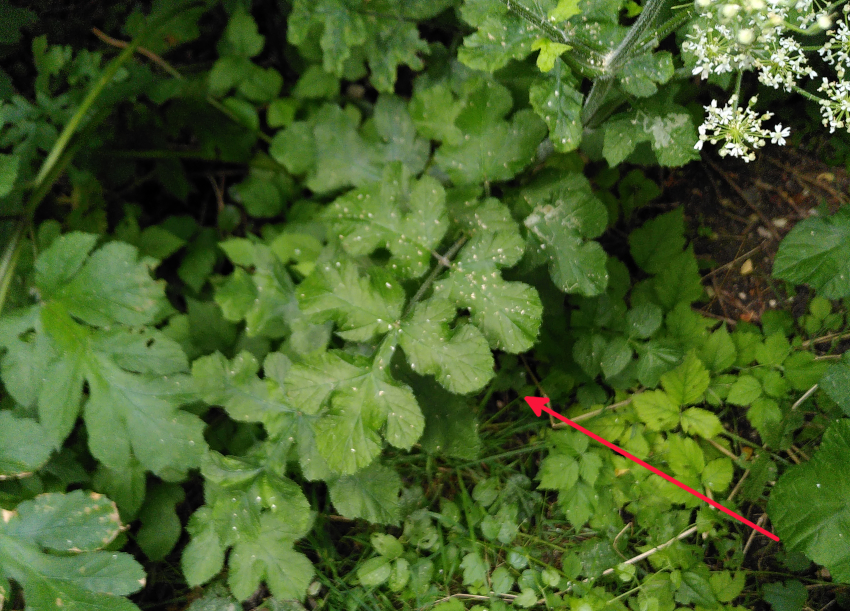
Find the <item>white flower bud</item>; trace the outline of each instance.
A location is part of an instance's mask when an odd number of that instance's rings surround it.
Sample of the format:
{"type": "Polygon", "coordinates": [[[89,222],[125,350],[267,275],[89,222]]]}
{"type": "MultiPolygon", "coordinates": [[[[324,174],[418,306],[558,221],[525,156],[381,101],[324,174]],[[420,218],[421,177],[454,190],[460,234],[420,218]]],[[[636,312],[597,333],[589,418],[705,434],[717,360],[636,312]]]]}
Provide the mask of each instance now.
{"type": "Polygon", "coordinates": [[[752,43],[755,39],[755,35],[752,29],[743,29],[738,32],[737,37],[738,42],[744,45],[748,45],[752,43]]]}
{"type": "Polygon", "coordinates": [[[817,22],[818,27],[824,30],[829,29],[832,25],[832,19],[827,15],[823,14],[818,17],[817,22]]]}
{"type": "Polygon", "coordinates": [[[765,7],[765,3],[761,0],[752,0],[750,4],[751,9],[755,11],[760,11],[764,9],[765,7]]]}
{"type": "Polygon", "coordinates": [[[740,10],[740,6],[736,4],[727,4],[722,7],[721,12],[722,16],[727,19],[733,18],[740,10]]]}
{"type": "Polygon", "coordinates": [[[711,4],[711,0],[695,0],[695,3],[698,8],[706,8],[711,4]]]}

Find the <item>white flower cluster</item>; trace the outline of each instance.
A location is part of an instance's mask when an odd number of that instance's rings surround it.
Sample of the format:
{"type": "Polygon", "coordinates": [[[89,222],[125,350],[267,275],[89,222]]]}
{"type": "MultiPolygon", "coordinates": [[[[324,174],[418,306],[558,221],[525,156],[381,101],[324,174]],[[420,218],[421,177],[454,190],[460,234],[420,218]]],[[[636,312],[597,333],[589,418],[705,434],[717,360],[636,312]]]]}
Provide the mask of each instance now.
{"type": "MultiPolygon", "coordinates": [[[[762,84],[777,89],[796,91],[819,104],[824,124],[833,132],[838,128],[850,128],[850,81],[843,80],[850,67],[850,3],[843,7],[843,18],[834,27],[832,11],[842,3],[822,4],[829,0],[695,0],[698,17],[683,43],[683,50],[693,55],[695,62],[693,73],[705,79],[712,74],[737,73],[754,70],[762,84]],[[800,81],[817,77],[816,71],[809,65],[804,48],[794,35],[827,32],[825,44],[817,50],[823,61],[835,69],[837,80],[823,79],[819,91],[824,97],[814,95],[800,86],[800,81]]],[[[699,129],[700,139],[694,148],[701,149],[705,140],[714,144],[724,141],[720,154],[742,158],[746,161],[754,159],[753,151],[763,146],[769,137],[773,143],[783,144],[790,131],[778,124],[772,132],[762,127],[762,122],[774,116],[769,112],[759,115],[753,109],[755,98],[743,109],[738,106],[737,96],[733,96],[725,107],[719,108],[716,101],[705,107],[707,114],[704,124],[699,129]]]]}
{"type": "Polygon", "coordinates": [[[697,63],[692,73],[705,79],[711,74],[718,74],[754,69],[759,71],[759,80],[766,85],[791,91],[799,78],[817,76],[815,71],[810,67],[799,43],[793,38],[783,35],[791,24],[786,21],[792,8],[798,11],[797,20],[800,26],[812,17],[812,0],[802,0],[796,4],[790,0],[696,0],[696,5],[700,16],[683,45],[683,49],[694,54],[697,63]],[[799,8],[809,8],[800,14],[799,8]]]}
{"type": "Polygon", "coordinates": [[[768,137],[773,144],[785,145],[785,137],[790,136],[790,130],[777,123],[772,132],[761,126],[763,122],[772,118],[773,113],[767,112],[760,115],[753,109],[758,97],[751,98],[748,103],[748,107],[744,109],[737,105],[737,96],[733,95],[726,106],[720,108],[714,99],[710,105],[704,107],[707,113],[706,120],[699,128],[699,139],[694,148],[700,151],[705,141],[716,144],[720,141],[725,141],[719,153],[722,157],[729,156],[740,158],[747,162],[755,159],[754,151],[764,146],[768,137]]]}

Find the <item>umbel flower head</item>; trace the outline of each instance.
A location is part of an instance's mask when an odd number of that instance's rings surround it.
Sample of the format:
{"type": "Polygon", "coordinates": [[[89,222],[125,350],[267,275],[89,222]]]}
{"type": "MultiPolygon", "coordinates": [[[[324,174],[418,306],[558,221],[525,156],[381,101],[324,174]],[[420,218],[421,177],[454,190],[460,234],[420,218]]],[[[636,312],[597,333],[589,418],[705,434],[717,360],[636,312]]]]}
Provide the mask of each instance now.
{"type": "Polygon", "coordinates": [[[762,123],[772,118],[773,113],[769,112],[758,114],[753,108],[757,101],[757,95],[750,99],[746,108],[739,107],[737,96],[733,95],[725,106],[719,108],[715,99],[710,105],[704,107],[707,113],[705,122],[698,128],[699,139],[694,148],[701,151],[704,142],[708,141],[712,144],[723,142],[720,152],[721,157],[730,156],[740,158],[747,162],[755,159],[754,151],[764,146],[768,138],[774,143],[782,145],[791,131],[787,128],[783,128],[781,124],[777,124],[772,132],[762,127],[762,123]]]}

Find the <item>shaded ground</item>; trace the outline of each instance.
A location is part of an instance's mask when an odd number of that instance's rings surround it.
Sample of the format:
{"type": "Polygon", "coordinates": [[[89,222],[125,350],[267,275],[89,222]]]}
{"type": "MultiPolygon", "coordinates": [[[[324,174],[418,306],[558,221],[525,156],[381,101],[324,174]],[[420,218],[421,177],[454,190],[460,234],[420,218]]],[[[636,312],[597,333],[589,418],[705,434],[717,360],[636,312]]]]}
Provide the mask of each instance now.
{"type": "Polygon", "coordinates": [[[696,254],[705,270],[705,287],[712,300],[702,308],[704,313],[731,321],[745,320],[758,323],[765,310],[790,307],[795,315],[804,314],[809,295],[803,290],[795,297],[790,297],[770,279],[773,261],[781,239],[801,220],[808,217],[820,206],[826,206],[831,213],[848,201],[847,193],[850,188],[850,175],[843,169],[830,166],[798,151],[775,147],[771,152],[762,151],[755,162],[746,164],[737,159],[715,160],[705,155],[701,163],[693,163],[671,174],[664,182],[664,199],[684,206],[696,254]]]}

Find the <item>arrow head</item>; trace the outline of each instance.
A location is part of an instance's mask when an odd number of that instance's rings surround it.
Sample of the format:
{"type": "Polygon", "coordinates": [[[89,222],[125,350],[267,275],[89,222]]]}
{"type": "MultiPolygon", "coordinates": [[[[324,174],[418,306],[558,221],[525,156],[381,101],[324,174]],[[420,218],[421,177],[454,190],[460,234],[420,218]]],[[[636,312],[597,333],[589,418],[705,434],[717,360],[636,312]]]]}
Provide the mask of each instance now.
{"type": "Polygon", "coordinates": [[[543,410],[545,405],[550,399],[546,397],[538,397],[526,396],[524,399],[537,417],[541,416],[543,410]]]}

